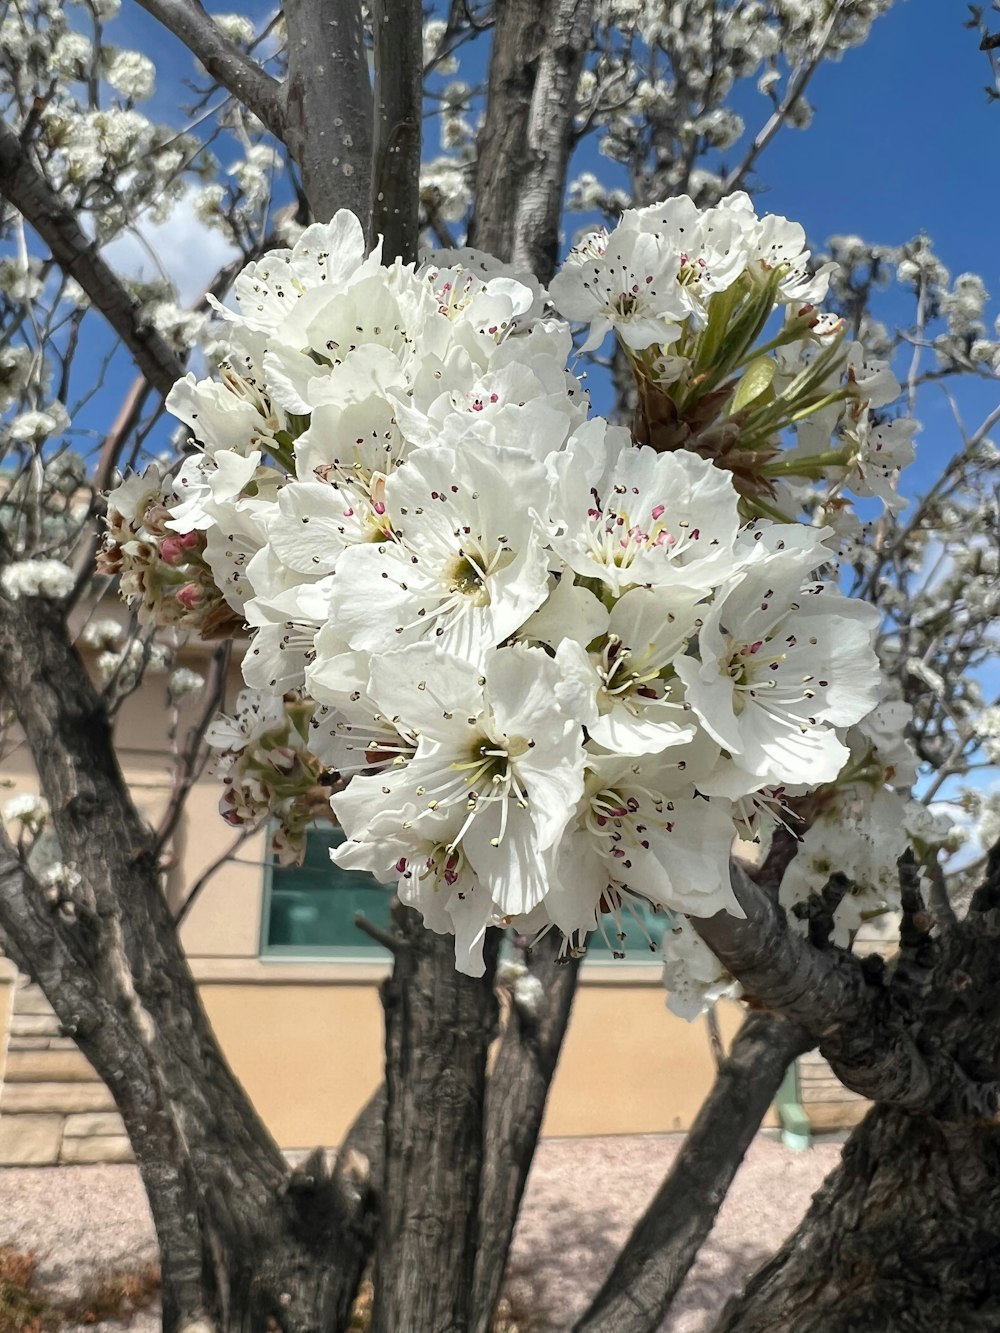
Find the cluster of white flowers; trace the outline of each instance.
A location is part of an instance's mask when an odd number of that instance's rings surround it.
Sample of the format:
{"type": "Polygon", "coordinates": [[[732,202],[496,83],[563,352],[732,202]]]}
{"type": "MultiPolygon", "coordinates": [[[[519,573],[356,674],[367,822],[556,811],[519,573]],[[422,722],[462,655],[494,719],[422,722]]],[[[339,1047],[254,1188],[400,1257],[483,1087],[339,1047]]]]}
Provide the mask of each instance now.
{"type": "Polygon", "coordinates": [[[109,651],[118,647],[125,632],[125,627],[117,621],[111,618],[102,618],[88,622],[80,632],[80,641],[87,646],[105,651],[109,651]]]}
{"type": "Polygon", "coordinates": [[[68,596],[75,584],[75,576],[68,566],[55,559],[41,558],[15,561],[5,567],[0,577],[0,586],[10,600],[18,600],[23,597],[42,597],[57,600],[68,596]]]}
{"type": "MultiPolygon", "coordinates": [[[[323,773],[347,783],[329,802],[347,836],[334,859],[393,883],[432,929],[455,934],[458,967],[481,972],[484,930],[502,922],[531,935],[555,927],[574,949],[609,916],[618,939],[643,936],[636,900],[679,914],[740,913],[729,882],[729,850],[738,821],[789,785],[833,782],[851,756],[843,734],[877,703],[876,612],[814,577],[834,559],[824,530],[748,516],[729,471],[689,450],[660,453],[589,413],[581,385],[565,368],[572,337],[536,283],[471,250],[440,254],[417,268],[366,254],[359,222],[344,212],[242,272],[235,285],[238,312],[218,308],[232,330],[220,380],[181,380],[168,403],[202,445],[172,479],[134,478],[113,493],[106,567],[123,569],[125,591],[167,621],[224,603],[251,631],[243,672],[251,692],[211,739],[227,756],[226,818],[254,822],[277,803],[298,809],[323,773]],[[186,580],[194,561],[217,596],[179,592],[164,569],[186,580]]],[[[798,239],[736,206],[726,236],[756,238],[728,260],[715,229],[720,217],[679,200],[659,208],[640,248],[661,247],[686,218],[704,239],[701,258],[676,252],[656,280],[657,309],[600,301],[595,318],[622,318],[638,344],[668,346],[677,326],[712,328],[711,300],[758,265],[769,305],[817,295],[798,239]]],[[[575,257],[553,291],[585,290],[575,257]]]]}
{"type": "Polygon", "coordinates": [[[713,208],[699,209],[686,195],[646,208],[626,210],[615,230],[590,232],[582,238],[551,285],[553,303],[567,318],[590,324],[583,351],[597,348],[612,331],[630,358],[637,379],[648,442],[658,448],[687,448],[732,471],[739,490],[766,513],[795,517],[822,479],[826,506],[834,505],[845,487],[857,496],[878,497],[889,510],[903,506],[895,489],[900,469],[912,461],[915,422],[878,415],[901,391],[886,362],[867,359],[860,344],[847,342],[842,321],[822,314],[816,306],[826,294],[834,264],[813,267],[802,227],[776,215],[758,218],[746,193],[735,193],[713,208]],[[795,447],[784,448],[784,431],[795,428],[795,447]]]}
{"type": "Polygon", "coordinates": [[[45,824],[49,816],[49,807],[43,797],[33,793],[22,793],[9,799],[0,810],[3,820],[10,824],[20,824],[25,831],[35,833],[45,824]]]}
{"type": "Polygon", "coordinates": [[[217,752],[216,772],[222,777],[224,791],[219,805],[223,818],[234,827],[254,830],[272,816],[280,823],[272,846],[281,864],[300,862],[305,850],[305,833],[308,825],[328,811],[329,788],[321,765],[308,746],[309,726],[315,708],[311,703],[271,696],[251,689],[240,692],[234,716],[218,715],[207,731],[207,741],[217,752]]]}
{"type": "Polygon", "coordinates": [[[900,700],[884,700],[846,736],[852,754],[837,783],[825,795],[817,818],[803,835],[797,854],[783,875],[779,897],[792,922],[804,933],[808,927],[808,901],[821,893],[835,871],[846,877],[849,886],[831,910],[833,943],[847,947],[863,923],[885,917],[900,909],[899,858],[909,849],[914,851],[920,864],[926,861],[928,853],[949,844],[954,850],[956,830],[951,819],[935,812],[894,788],[909,789],[917,778],[917,760],[904,732],[912,719],[912,708],[900,700]]]}
{"type": "Polygon", "coordinates": [[[4,432],[12,442],[40,442],[53,435],[65,431],[71,422],[63,404],[57,401],[52,403],[45,409],[34,409],[18,414],[4,432]]]}
{"type": "Polygon", "coordinates": [[[176,703],[183,700],[200,694],[205,684],[205,677],[200,673],[189,668],[181,667],[172,671],[168,683],[168,689],[171,700],[176,703]]]}
{"type": "MultiPolygon", "coordinates": [[[[802,92],[788,101],[792,71],[818,59],[838,60],[845,49],[865,41],[873,21],[890,7],[892,0],[852,0],[849,5],[832,6],[824,0],[749,0],[722,5],[716,0],[601,0],[594,12],[597,36],[578,83],[578,124],[585,132],[599,130],[599,152],[630,167],[621,175],[645,195],[639,202],[688,190],[701,203],[715,202],[725,191],[725,166],[705,154],[710,147],[728,147],[739,134],[743,144],[733,145],[739,157],[747,142],[731,106],[734,85],[754,77],[760,93],[775,107],[784,103],[785,125],[805,129],[813,113],[802,92]]],[[[753,112],[745,86],[739,110],[753,112]]]]}
{"type": "Polygon", "coordinates": [[[107,649],[98,653],[95,664],[99,678],[105,683],[113,681],[120,692],[129,692],[136,688],[145,672],[163,672],[169,669],[172,659],[172,652],[166,644],[132,638],[120,649],[107,649]]]}

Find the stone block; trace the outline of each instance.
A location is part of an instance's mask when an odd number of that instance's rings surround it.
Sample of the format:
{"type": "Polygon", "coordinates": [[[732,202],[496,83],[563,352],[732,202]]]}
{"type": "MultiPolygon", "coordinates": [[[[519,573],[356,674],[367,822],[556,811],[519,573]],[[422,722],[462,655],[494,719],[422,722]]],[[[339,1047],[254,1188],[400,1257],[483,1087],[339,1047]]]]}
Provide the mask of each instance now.
{"type": "Polygon", "coordinates": [[[60,1036],[62,1031],[60,1022],[55,1014],[25,1014],[15,1011],[10,1022],[10,1032],[12,1036],[60,1036]]]}
{"type": "Polygon", "coordinates": [[[8,1114],[39,1113],[58,1113],[64,1115],[80,1112],[98,1112],[113,1111],[115,1106],[112,1096],[103,1083],[75,1083],[50,1082],[46,1083],[21,1084],[7,1083],[0,1092],[0,1118],[8,1114]]]}
{"type": "Polygon", "coordinates": [[[39,1165],[57,1164],[59,1158],[62,1136],[63,1118],[58,1115],[0,1115],[0,1166],[39,1165]]]}
{"type": "Polygon", "coordinates": [[[54,1038],[45,1037],[24,1036],[10,1036],[8,1043],[8,1050],[48,1050],[54,1038]]]}
{"type": "Polygon", "coordinates": [[[13,1051],[9,1054],[5,1075],[6,1083],[50,1082],[91,1082],[97,1080],[98,1076],[91,1065],[77,1049],[52,1049],[44,1051],[13,1051]]]}
{"type": "Polygon", "coordinates": [[[831,1102],[844,1102],[860,1100],[864,1100],[859,1094],[845,1087],[836,1080],[831,1080],[821,1083],[802,1083],[800,1090],[800,1099],[811,1115],[811,1107],[815,1104],[823,1104],[831,1102]]]}
{"type": "Polygon", "coordinates": [[[805,1108],[812,1131],[817,1132],[852,1128],[862,1120],[872,1105],[865,1099],[848,1102],[813,1103],[805,1108]]]}
{"type": "Polygon", "coordinates": [[[14,1003],[15,1015],[50,1015],[54,1012],[38,985],[28,985],[17,990],[14,1003]]]}
{"type": "Polygon", "coordinates": [[[66,1120],[63,1133],[64,1139],[111,1135],[120,1137],[125,1135],[124,1124],[119,1113],[81,1113],[69,1115],[66,1120]]]}
{"type": "Polygon", "coordinates": [[[65,1164],[128,1163],[134,1159],[130,1143],[126,1136],[108,1136],[81,1138],[73,1138],[63,1139],[59,1162],[65,1164]]]}

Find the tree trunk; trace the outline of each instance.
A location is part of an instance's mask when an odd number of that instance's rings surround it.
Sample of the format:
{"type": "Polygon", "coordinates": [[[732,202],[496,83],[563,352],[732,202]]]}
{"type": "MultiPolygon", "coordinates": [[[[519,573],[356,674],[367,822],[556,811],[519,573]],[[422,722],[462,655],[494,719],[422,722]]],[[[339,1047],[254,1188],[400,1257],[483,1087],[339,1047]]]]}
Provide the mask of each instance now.
{"type": "Polygon", "coordinates": [[[478,1241],[478,1207],[483,1149],[483,1111],[488,1047],[495,1033],[497,1009],[493,988],[498,932],[487,932],[485,976],[473,979],[454,970],[454,938],[429,932],[414,910],[397,905],[393,914],[399,938],[393,973],[382,989],[386,1021],[386,1139],[382,1202],[375,1263],[373,1333],[466,1333],[471,1319],[473,1268],[478,1241]]]}
{"type": "Polygon", "coordinates": [[[897,1110],[875,1108],[845,1146],[842,1163],[819,1191],[803,1223],[779,1252],[752,1280],[743,1296],[728,1306],[715,1333],[979,1333],[994,1333],[1000,1326],[1000,1129],[995,1125],[971,1125],[959,1131],[897,1110]]]}
{"type": "MultiPolygon", "coordinates": [[[[985,1333],[1000,1328],[1000,1047],[1000,841],[990,853],[985,879],[963,920],[942,924],[922,908],[915,867],[901,863],[903,913],[900,951],[891,971],[890,997],[898,1021],[906,1019],[915,1056],[924,1063],[927,1088],[923,1104],[913,1104],[910,1083],[883,1076],[883,1086],[906,1089],[906,1106],[878,1105],[849,1139],[840,1165],[823,1186],[799,1229],[725,1312],[716,1333],[985,1333]]],[[[884,1052],[892,1046],[887,1023],[883,1048],[872,1050],[872,1069],[888,1063],[884,1052]]]]}
{"type": "Polygon", "coordinates": [[[480,1203],[480,1243],[475,1257],[473,1333],[488,1333],[501,1289],[523,1194],[539,1136],[549,1089],[562,1047],[579,976],[580,958],[558,960],[559,940],[552,931],[534,949],[528,965],[531,974],[541,983],[542,993],[537,1012],[524,1012],[514,996],[486,1092],[484,1157],[480,1203]]]}
{"type": "Polygon", "coordinates": [[[168,1332],[205,1317],[220,1329],[264,1329],[269,1320],[296,1333],[335,1327],[346,1318],[363,1258],[364,1232],[355,1228],[355,1202],[315,1165],[294,1176],[228,1066],[210,1029],[159,883],[151,833],[133,806],[115,758],[106,712],[67,636],[61,610],[45,600],[4,602],[0,616],[0,689],[13,705],[36,763],[64,862],[80,880],[53,894],[34,881],[5,839],[0,844],[0,925],[59,1017],[110,1090],[122,1115],[147,1192],[162,1257],[164,1326],[168,1332]]]}
{"type": "Polygon", "coordinates": [[[484,125],[479,135],[475,210],[469,231],[469,242],[548,282],[555,270],[558,258],[559,226],[571,147],[576,91],[592,21],[593,0],[551,0],[543,5],[534,0],[498,0],[484,125]]]}

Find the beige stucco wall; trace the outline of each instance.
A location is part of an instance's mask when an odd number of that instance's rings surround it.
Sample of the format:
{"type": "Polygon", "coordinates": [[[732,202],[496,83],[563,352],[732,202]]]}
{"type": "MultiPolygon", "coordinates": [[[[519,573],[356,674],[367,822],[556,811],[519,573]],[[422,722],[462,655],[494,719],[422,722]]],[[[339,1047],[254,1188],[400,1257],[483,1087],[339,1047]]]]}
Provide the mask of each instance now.
{"type": "MultiPolygon", "coordinates": [[[[287,963],[240,965],[231,960],[193,962],[209,1017],[232,1066],[277,1140],[287,1149],[336,1144],[380,1080],[382,1072],[382,1019],[376,984],[384,969],[372,964],[287,963]]],[[[710,1086],[714,1074],[705,1022],[689,1024],[667,1012],[656,965],[627,965],[596,963],[585,967],[542,1132],[554,1136],[671,1132],[688,1128],[710,1086]]],[[[727,1042],[740,1022],[738,1006],[720,1007],[721,1028],[727,1042]]]]}
{"type": "MultiPolygon", "coordinates": [[[[385,966],[379,963],[259,959],[263,891],[264,835],[248,840],[213,876],[186,918],[181,934],[210,1019],[230,1063],[282,1147],[291,1149],[336,1144],[382,1076],[382,1019],[377,987],[385,966]]],[[[688,1128],[711,1082],[713,1069],[705,1022],[688,1024],[667,1012],[657,963],[586,963],[543,1130],[551,1136],[675,1131],[688,1128]]],[[[164,678],[153,676],[120,710],[115,734],[123,770],[143,814],[154,823],[168,800],[172,764],[165,738],[164,678]]],[[[230,847],[234,831],[218,817],[219,784],[208,778],[194,786],[171,850],[175,862],[168,874],[167,892],[175,907],[198,877],[230,847]]],[[[0,797],[37,787],[23,752],[4,771],[12,785],[0,797]]],[[[0,975],[0,1059],[6,1046],[5,1030],[10,991],[0,975]]],[[[721,1014],[724,1034],[732,1034],[740,1018],[736,1005],[721,1014]]],[[[194,717],[186,709],[178,732],[182,736],[194,717]]],[[[229,697],[239,689],[239,675],[234,673],[229,697]]]]}

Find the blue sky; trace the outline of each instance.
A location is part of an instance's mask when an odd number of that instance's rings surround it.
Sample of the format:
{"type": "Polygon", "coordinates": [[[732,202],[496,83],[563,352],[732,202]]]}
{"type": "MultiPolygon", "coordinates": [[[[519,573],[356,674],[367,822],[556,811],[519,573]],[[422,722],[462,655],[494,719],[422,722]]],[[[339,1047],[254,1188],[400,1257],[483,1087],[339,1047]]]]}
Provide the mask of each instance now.
{"type": "MultiPolygon", "coordinates": [[[[779,212],[802,222],[817,249],[831,234],[849,232],[881,244],[894,245],[925,231],[933,238],[937,253],[954,274],[969,270],[980,273],[991,292],[1000,292],[1000,253],[996,243],[1000,193],[1000,104],[989,104],[983,91],[990,69],[974,32],[964,27],[966,6],[953,0],[900,0],[874,26],[869,43],[820,68],[808,91],[816,112],[809,131],[782,130],[761,158],[753,181],[759,211],[779,212]]],[[[191,75],[191,59],[180,45],[134,3],[126,3],[120,19],[108,26],[108,39],[152,52],[159,69],[158,89],[148,111],[179,125],[178,102],[191,100],[179,79],[191,75]]],[[[926,425],[920,441],[921,460],[912,470],[908,488],[921,487],[956,441],[949,407],[941,392],[923,393],[919,412],[926,425]]],[[[192,251],[190,220],[179,219],[158,234],[175,277],[187,276],[189,292],[199,286],[189,268],[176,269],[192,251]]],[[[966,381],[956,387],[961,410],[972,428],[996,402],[996,385],[966,381]]],[[[735,103],[752,135],[766,117],[770,106],[750,81],[737,90],[735,103]]],[[[121,357],[121,374],[112,375],[111,394],[97,396],[78,423],[99,432],[113,414],[113,387],[125,383],[126,367],[121,357]]],[[[885,295],[888,322],[907,322],[913,305],[899,288],[885,295]]],[[[610,165],[592,149],[580,154],[576,167],[606,170],[610,165]]],[[[482,72],[483,58],[475,52],[463,73],[471,82],[482,72]]],[[[250,0],[244,10],[258,18],[269,11],[263,0],[250,0]]],[[[212,246],[196,245],[203,264],[211,264],[212,246]]],[[[578,220],[568,217],[566,231],[571,237],[578,220]]],[[[990,304],[991,323],[1000,305],[994,298],[990,304]]]]}
{"type": "Polygon", "coordinates": [[[934,238],[940,257],[955,272],[977,270],[994,289],[1000,278],[1000,254],[997,247],[997,210],[1000,200],[1000,105],[988,103],[983,90],[990,71],[976,34],[962,26],[968,11],[958,0],[900,0],[874,25],[869,42],[819,70],[808,91],[817,114],[810,131],[781,133],[761,159],[757,182],[768,186],[760,201],[770,211],[797,217],[817,241],[833,233],[853,232],[883,244],[896,244],[925,230],[934,238]]]}

